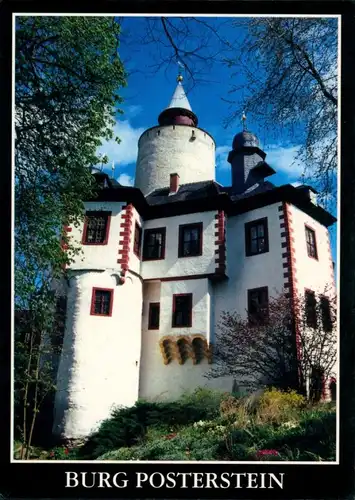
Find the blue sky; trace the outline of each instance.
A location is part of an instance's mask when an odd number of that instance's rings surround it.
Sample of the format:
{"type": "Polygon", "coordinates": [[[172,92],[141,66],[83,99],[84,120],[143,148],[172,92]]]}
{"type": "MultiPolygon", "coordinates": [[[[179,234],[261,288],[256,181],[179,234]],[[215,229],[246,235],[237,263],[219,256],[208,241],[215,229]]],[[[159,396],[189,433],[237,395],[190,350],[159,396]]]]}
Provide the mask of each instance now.
{"type": "MultiPolygon", "coordinates": [[[[113,161],[115,166],[114,176],[121,184],[133,185],[138,140],[143,131],[158,124],[157,119],[160,112],[168,106],[176,86],[176,78],[179,67],[175,61],[171,64],[161,64],[170,49],[161,46],[158,51],[155,45],[132,43],[131,33],[144,32],[147,20],[138,17],[126,18],[122,20],[123,35],[121,39],[120,56],[129,74],[126,87],[119,92],[125,100],[121,106],[124,114],[117,114],[115,132],[121,140],[120,145],[113,141],[105,142],[99,150],[109,157],[109,173],[113,161]],[[160,63],[161,67],[155,70],[155,65],[160,63]]],[[[200,82],[191,88],[191,81],[185,71],[182,72],[184,79],[183,84],[193,111],[198,116],[199,126],[207,131],[214,137],[216,144],[216,180],[223,185],[230,185],[230,169],[227,159],[234,135],[242,130],[242,122],[237,120],[226,128],[224,124],[231,110],[230,104],[222,99],[230,99],[229,91],[232,83],[239,85],[242,93],[245,82],[241,74],[236,74],[231,78],[231,70],[224,65],[217,63],[209,69],[204,82],[200,82]]],[[[266,160],[277,173],[268,179],[276,185],[300,182],[303,169],[303,165],[297,159],[299,143],[296,137],[287,137],[282,129],[275,130],[272,136],[268,135],[262,122],[254,122],[252,116],[247,116],[247,128],[255,133],[259,138],[262,148],[267,154],[266,160]]],[[[236,36],[242,36],[242,32],[238,29],[228,27],[224,18],[208,20],[218,26],[220,34],[232,40],[236,36]]],[[[336,233],[332,229],[332,243],[334,259],[336,254],[336,233]]],[[[211,50],[215,49],[211,37],[211,50]]],[[[241,115],[242,109],[237,111],[241,115]]]]}

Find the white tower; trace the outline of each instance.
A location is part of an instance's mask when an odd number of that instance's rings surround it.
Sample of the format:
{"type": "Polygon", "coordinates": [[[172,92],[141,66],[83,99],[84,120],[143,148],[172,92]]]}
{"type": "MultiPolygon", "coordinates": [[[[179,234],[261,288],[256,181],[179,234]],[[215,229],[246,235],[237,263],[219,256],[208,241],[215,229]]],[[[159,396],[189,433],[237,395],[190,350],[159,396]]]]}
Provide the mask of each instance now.
{"type": "MultiPolygon", "coordinates": [[[[67,271],[68,283],[67,290],[62,292],[67,296],[67,309],[65,330],[57,377],[53,433],[65,439],[77,439],[88,435],[98,427],[101,421],[109,417],[114,406],[132,406],[138,398],[141,343],[141,320],[142,286],[141,280],[128,269],[139,271],[139,260],[133,251],[132,228],[141,223],[140,217],[132,205],[117,201],[105,201],[112,196],[113,189],[108,188],[103,192],[109,197],[85,203],[86,215],[84,224],[79,227],[70,227],[70,237],[80,244],[83,251],[70,266],[67,271]]],[[[106,174],[95,174],[98,178],[106,174]]]]}
{"type": "Polygon", "coordinates": [[[182,85],[182,77],[180,74],[177,78],[177,85],[169,106],[160,114],[158,119],[159,125],[146,130],[141,136],[138,143],[138,155],[135,182],[135,187],[139,188],[145,196],[156,189],[169,186],[170,174],[179,174],[181,184],[210,180],[215,180],[215,142],[209,133],[197,127],[198,119],[192,110],[182,85]]]}

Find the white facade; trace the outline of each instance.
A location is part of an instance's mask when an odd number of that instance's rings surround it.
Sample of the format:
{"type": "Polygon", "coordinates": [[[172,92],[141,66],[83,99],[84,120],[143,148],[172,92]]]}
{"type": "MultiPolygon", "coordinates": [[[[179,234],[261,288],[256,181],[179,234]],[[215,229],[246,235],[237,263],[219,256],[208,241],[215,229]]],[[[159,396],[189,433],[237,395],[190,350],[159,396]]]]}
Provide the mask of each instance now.
{"type": "MultiPolygon", "coordinates": [[[[180,215],[163,208],[157,218],[146,217],[143,209],[138,210],[133,202],[96,201],[84,204],[86,213],[105,212],[109,214],[105,238],[101,243],[87,244],[84,237],[87,226],[70,227],[68,235],[81,247],[82,253],[76,257],[68,270],[67,285],[56,293],[67,295],[67,314],[62,353],[59,364],[55,408],[54,433],[66,438],[82,438],[96,429],[102,420],[109,417],[113,406],[132,406],[138,398],[153,400],[178,398],[182,393],[203,386],[231,391],[234,381],[229,377],[209,380],[205,376],[213,359],[213,347],[221,314],[225,311],[236,312],[246,317],[248,306],[248,291],[267,287],[269,298],[287,291],[292,295],[310,289],[319,294],[330,284],[335,289],[328,229],[307,213],[313,213],[311,205],[306,212],[284,200],[275,202],[272,197],[270,202],[260,203],[257,208],[244,207],[243,211],[229,211],[222,207],[182,210],[180,215]],[[198,255],[182,257],[179,251],[181,225],[198,224],[201,229],[201,243],[198,255]],[[248,255],[246,229],[252,222],[264,220],[268,244],[260,253],[248,255]],[[144,253],[145,230],[163,229],[165,236],[164,250],[158,259],[148,259],[144,253]],[[177,327],[173,321],[177,297],[186,296],[192,305],[186,325],[177,327]],[[308,256],[305,229],[306,225],[316,234],[317,260],[308,256]],[[96,310],[97,289],[110,295],[110,308],[101,313],[96,310]],[[152,306],[160,310],[158,324],[149,323],[152,306]],[[191,355],[184,359],[183,346],[188,346],[191,355]],[[137,225],[142,232],[140,246],[138,240],[137,225]]],[[[208,133],[192,125],[172,124],[150,128],[140,137],[135,185],[145,196],[158,188],[169,187],[170,174],[179,174],[181,184],[215,180],[215,142],[208,133]]],[[[181,110],[173,105],[169,113],[181,110]]],[[[186,113],[192,110],[186,103],[186,113]]]]}
{"type": "Polygon", "coordinates": [[[144,132],[138,141],[138,153],[135,182],[135,187],[137,187],[146,195],[158,188],[169,187],[170,174],[177,173],[180,177],[180,184],[215,179],[215,143],[213,139],[207,132],[195,127],[180,125],[165,126],[155,127],[144,132]]]}

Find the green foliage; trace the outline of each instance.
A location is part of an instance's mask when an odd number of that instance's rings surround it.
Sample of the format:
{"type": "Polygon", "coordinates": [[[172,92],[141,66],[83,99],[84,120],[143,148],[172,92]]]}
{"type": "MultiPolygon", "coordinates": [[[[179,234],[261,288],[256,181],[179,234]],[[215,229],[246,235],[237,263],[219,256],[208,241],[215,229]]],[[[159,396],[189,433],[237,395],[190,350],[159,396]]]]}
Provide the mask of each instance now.
{"type": "Polygon", "coordinates": [[[125,83],[125,73],[118,54],[119,25],[114,18],[54,17],[21,16],[16,18],[15,134],[15,304],[17,319],[15,326],[15,405],[17,421],[23,443],[30,443],[37,415],[48,393],[54,390],[52,364],[54,351],[60,348],[60,342],[53,343],[46,338],[46,333],[58,334],[55,314],[56,298],[52,290],[53,280],[64,276],[64,268],[79,251],[62,229],[67,224],[78,225],[83,217],[83,201],[95,196],[92,177],[88,167],[98,162],[96,151],[102,140],[111,138],[116,105],[122,101],[117,93],[125,83]]]}
{"type": "Polygon", "coordinates": [[[293,390],[287,391],[279,391],[272,387],[270,390],[264,392],[261,396],[257,404],[256,411],[256,417],[259,422],[281,423],[296,417],[300,409],[306,406],[306,401],[304,397],[293,390]]]}
{"type": "Polygon", "coordinates": [[[82,458],[96,458],[109,450],[133,445],[146,436],[148,427],[159,429],[163,428],[172,432],[180,427],[200,420],[212,418],[218,415],[220,402],[223,394],[203,389],[199,389],[194,392],[183,396],[180,400],[169,402],[152,402],[140,401],[130,408],[118,408],[113,411],[111,417],[103,422],[98,431],[91,436],[81,451],[82,458]]]}
{"type": "Polygon", "coordinates": [[[131,408],[116,409],[112,414],[111,418],[102,423],[100,428],[78,452],[78,459],[121,460],[230,460],[234,461],[247,460],[332,460],[335,455],[335,409],[328,406],[305,407],[303,397],[293,392],[284,393],[273,389],[261,394],[254,407],[245,404],[247,398],[236,398],[220,392],[200,389],[191,394],[185,394],[181,399],[171,402],[151,402],[141,401],[131,408]],[[280,413],[276,413],[275,407],[276,403],[280,405],[280,413]],[[292,420],[285,419],[291,415],[292,420]]]}
{"type": "Polygon", "coordinates": [[[315,456],[317,460],[335,460],[335,438],[336,422],[335,411],[319,410],[315,412],[307,410],[300,413],[299,419],[296,423],[291,422],[287,425],[258,424],[254,422],[246,428],[231,430],[227,438],[229,456],[229,460],[237,460],[239,456],[234,453],[235,447],[241,445],[248,449],[253,457],[252,449],[256,450],[273,449],[278,451],[280,460],[301,460],[313,461],[315,456]]]}

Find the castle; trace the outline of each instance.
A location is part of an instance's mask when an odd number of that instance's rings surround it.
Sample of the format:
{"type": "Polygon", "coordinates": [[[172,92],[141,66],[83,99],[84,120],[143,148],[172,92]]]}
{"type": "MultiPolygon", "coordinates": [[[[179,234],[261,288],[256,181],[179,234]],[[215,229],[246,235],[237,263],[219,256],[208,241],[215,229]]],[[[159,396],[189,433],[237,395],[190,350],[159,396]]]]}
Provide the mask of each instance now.
{"type": "Polygon", "coordinates": [[[204,375],[212,363],[216,326],[222,311],[227,310],[251,315],[267,308],[269,297],[278,292],[318,294],[331,282],[335,288],[328,228],[336,219],[317,203],[315,189],[305,185],[295,187],[289,184],[277,187],[266,179],[276,173],[269,164],[256,136],[245,129],[235,136],[228,157],[232,174],[232,186],[224,187],[215,181],[215,141],[208,132],[198,127],[198,118],[191,109],[180,75],[170,105],[160,113],[157,125],[146,130],[139,139],[134,187],[123,186],[99,170],[92,172],[101,188],[98,197],[85,203],[85,221],[81,227],[67,227],[68,236],[81,244],[83,252],[68,269],[67,276],[57,293],[66,297],[67,307],[62,353],[58,362],[57,387],[53,430],[55,434],[74,439],[86,436],[118,405],[131,406],[139,399],[174,399],[187,390],[205,386],[231,391],[233,382],[230,378],[208,380],[204,375]]]}

